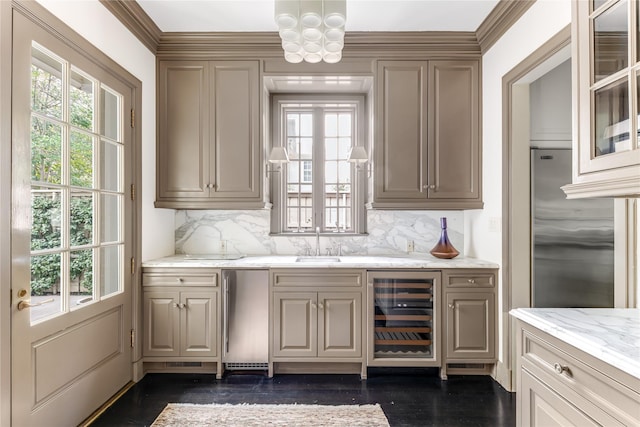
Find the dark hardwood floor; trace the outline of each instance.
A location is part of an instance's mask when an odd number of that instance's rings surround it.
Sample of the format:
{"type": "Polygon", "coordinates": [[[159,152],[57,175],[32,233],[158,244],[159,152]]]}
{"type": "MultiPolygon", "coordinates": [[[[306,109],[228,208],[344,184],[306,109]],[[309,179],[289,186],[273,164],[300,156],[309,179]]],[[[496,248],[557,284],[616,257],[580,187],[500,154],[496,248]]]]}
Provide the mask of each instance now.
{"type": "Polygon", "coordinates": [[[356,375],[278,375],[271,379],[260,373],[227,373],[222,380],[216,380],[214,375],[188,374],[148,374],[128,391],[92,423],[91,427],[108,426],[149,426],[167,403],[195,403],[199,404],[220,403],[322,404],[329,405],[360,404],[380,404],[388,419],[391,426],[515,426],[515,395],[506,391],[488,376],[450,376],[447,381],[440,381],[436,369],[373,369],[369,368],[369,379],[363,381],[356,375]]]}

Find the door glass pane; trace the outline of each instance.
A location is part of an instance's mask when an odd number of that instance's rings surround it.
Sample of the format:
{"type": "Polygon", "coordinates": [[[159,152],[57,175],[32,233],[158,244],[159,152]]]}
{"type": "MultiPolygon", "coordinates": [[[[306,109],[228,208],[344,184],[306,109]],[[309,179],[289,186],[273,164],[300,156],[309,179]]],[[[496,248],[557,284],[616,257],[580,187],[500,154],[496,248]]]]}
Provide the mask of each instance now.
{"type": "Polygon", "coordinates": [[[75,126],[88,130],[93,130],[94,105],[93,100],[93,82],[76,70],[72,69],[70,83],[70,123],[75,126]]]}
{"type": "Polygon", "coordinates": [[[120,157],[122,148],[119,144],[110,142],[106,140],[101,140],[101,172],[100,189],[111,191],[122,191],[121,184],[120,170],[119,165],[121,161],[120,157]]]}
{"type": "Polygon", "coordinates": [[[62,225],[61,194],[61,190],[42,187],[32,187],[31,196],[31,250],[36,251],[59,248],[61,247],[61,229],[62,225]]]}
{"type": "Polygon", "coordinates": [[[70,284],[69,288],[70,292],[70,307],[73,309],[92,300],[94,284],[93,253],[93,249],[85,249],[87,250],[73,251],[70,252],[70,284]]]}
{"type": "Polygon", "coordinates": [[[100,91],[101,108],[100,109],[101,114],[100,121],[100,134],[114,141],[119,141],[118,133],[120,120],[120,113],[119,115],[120,107],[119,96],[106,89],[103,87],[100,91]]]}
{"type": "Polygon", "coordinates": [[[593,6],[592,6],[594,11],[605,3],[606,3],[607,0],[593,0],[593,6]]]}
{"type": "Polygon", "coordinates": [[[31,295],[30,300],[31,304],[43,303],[42,305],[36,306],[30,308],[31,323],[46,318],[61,312],[61,272],[62,270],[60,254],[46,254],[46,255],[31,256],[30,262],[31,280],[30,278],[31,295]]]}
{"type": "Polygon", "coordinates": [[[595,103],[594,156],[604,155],[629,149],[629,134],[630,130],[629,115],[628,84],[626,79],[611,84],[595,91],[594,99],[595,103]]]}
{"type": "Polygon", "coordinates": [[[101,243],[114,242],[120,241],[120,214],[119,216],[120,208],[120,200],[122,196],[118,195],[104,194],[101,197],[101,243]]]}
{"type": "Polygon", "coordinates": [[[374,302],[374,358],[380,359],[387,358],[421,358],[430,359],[435,358],[433,343],[433,318],[434,312],[433,279],[421,278],[374,278],[373,282],[374,302]]]}
{"type": "Polygon", "coordinates": [[[596,82],[603,78],[627,67],[628,65],[628,2],[623,0],[594,19],[594,31],[593,40],[594,52],[593,56],[594,60],[594,81],[596,82]]]}
{"type": "Polygon", "coordinates": [[[62,76],[63,64],[49,55],[45,53],[39,47],[33,46],[32,51],[31,84],[31,110],[58,119],[62,119],[63,92],[62,87],[62,76]]]}
{"type": "Polygon", "coordinates": [[[93,244],[93,204],[93,193],[85,191],[72,191],[70,203],[70,246],[73,247],[89,245],[93,244]]]}
{"type": "Polygon", "coordinates": [[[33,116],[31,122],[31,180],[46,183],[61,184],[62,168],[62,127],[49,121],[33,116]]]}
{"type": "Polygon", "coordinates": [[[123,259],[123,245],[115,245],[100,248],[101,277],[100,278],[100,294],[103,297],[116,293],[121,292],[123,288],[123,274],[124,270],[123,259]]]}
{"type": "Polygon", "coordinates": [[[71,185],[89,188],[93,187],[93,140],[92,136],[84,133],[76,132],[71,131],[70,140],[70,157],[69,164],[71,185]]]}

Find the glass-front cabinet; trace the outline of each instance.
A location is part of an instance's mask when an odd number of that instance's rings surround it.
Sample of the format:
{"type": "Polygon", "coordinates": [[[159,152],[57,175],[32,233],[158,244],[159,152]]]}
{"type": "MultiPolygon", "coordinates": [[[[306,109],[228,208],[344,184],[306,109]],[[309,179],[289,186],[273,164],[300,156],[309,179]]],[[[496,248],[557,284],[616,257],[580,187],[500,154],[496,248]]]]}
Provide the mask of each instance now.
{"type": "Polygon", "coordinates": [[[440,272],[369,271],[367,275],[368,283],[368,333],[369,337],[368,366],[440,366],[439,326],[437,308],[439,304],[441,276],[440,272]]]}
{"type": "Polygon", "coordinates": [[[640,195],[640,135],[639,131],[640,105],[640,39],[639,35],[640,5],[639,0],[574,0],[572,22],[573,59],[574,103],[574,155],[573,182],[563,188],[569,197],[626,196],[640,195]]]}

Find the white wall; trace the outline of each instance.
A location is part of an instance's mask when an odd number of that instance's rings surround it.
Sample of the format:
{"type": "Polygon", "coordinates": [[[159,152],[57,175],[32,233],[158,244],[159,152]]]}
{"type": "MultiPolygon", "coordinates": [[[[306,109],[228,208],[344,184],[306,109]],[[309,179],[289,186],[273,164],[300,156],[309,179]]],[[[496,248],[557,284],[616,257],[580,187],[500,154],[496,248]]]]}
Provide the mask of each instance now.
{"type": "Polygon", "coordinates": [[[156,98],[156,89],[155,56],[134,36],[97,0],[38,0],[43,6],[142,82],[142,106],[141,110],[142,136],[142,189],[139,193],[142,198],[142,261],[172,254],[174,250],[174,210],[155,209],[153,203],[155,196],[156,98]]]}
{"type": "MultiPolygon", "coordinates": [[[[503,165],[502,152],[503,147],[502,132],[502,77],[571,22],[571,3],[567,0],[538,0],[505,34],[483,57],[482,83],[483,139],[483,188],[484,210],[466,211],[465,218],[465,251],[467,255],[498,263],[503,269],[502,260],[502,172],[503,165]]],[[[504,332],[506,323],[505,308],[500,298],[499,305],[500,344],[504,343],[504,332]]],[[[507,349],[500,347],[500,360],[505,362],[507,349]]],[[[500,294],[502,294],[502,283],[500,283],[500,294]]]]}

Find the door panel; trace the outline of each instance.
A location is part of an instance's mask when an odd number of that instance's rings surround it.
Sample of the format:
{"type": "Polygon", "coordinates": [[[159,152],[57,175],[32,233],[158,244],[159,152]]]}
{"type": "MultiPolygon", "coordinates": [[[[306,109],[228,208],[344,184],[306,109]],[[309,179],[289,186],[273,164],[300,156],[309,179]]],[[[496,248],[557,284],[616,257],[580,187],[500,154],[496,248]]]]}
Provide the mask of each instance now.
{"type": "Polygon", "coordinates": [[[297,357],[304,356],[313,357],[317,356],[317,310],[316,306],[317,294],[313,292],[305,293],[276,292],[273,297],[274,301],[274,338],[273,355],[284,357],[288,356],[297,357]]]}
{"type": "Polygon", "coordinates": [[[361,293],[320,293],[318,297],[318,304],[320,315],[318,327],[319,348],[318,357],[361,357],[361,293]]]}
{"type": "Polygon", "coordinates": [[[217,315],[217,292],[183,292],[181,296],[181,304],[180,308],[181,320],[181,355],[186,356],[202,356],[215,357],[217,353],[216,348],[217,339],[216,335],[217,315]]]}
{"type": "Polygon", "coordinates": [[[468,293],[447,293],[446,297],[447,309],[447,358],[495,358],[495,344],[494,293],[468,293]]]}
{"type": "Polygon", "coordinates": [[[179,293],[168,291],[145,291],[143,299],[144,309],[144,323],[143,330],[147,333],[144,337],[143,356],[178,356],[180,349],[178,340],[179,338],[179,324],[180,320],[177,306],[179,302],[179,293]]]}
{"type": "Polygon", "coordinates": [[[12,425],[77,425],[132,379],[130,335],[132,277],[123,261],[134,256],[134,203],[123,191],[133,181],[134,131],[124,118],[133,108],[135,84],[125,85],[124,72],[85,42],[70,48],[65,38],[66,28],[54,36],[14,9],[13,13],[12,88],[12,308],[12,372],[17,373],[12,380],[12,425]],[[50,99],[61,105],[48,108],[50,99]]]}

